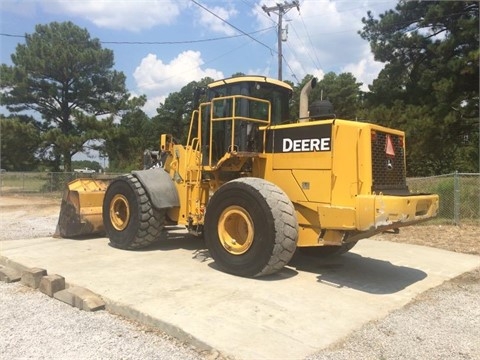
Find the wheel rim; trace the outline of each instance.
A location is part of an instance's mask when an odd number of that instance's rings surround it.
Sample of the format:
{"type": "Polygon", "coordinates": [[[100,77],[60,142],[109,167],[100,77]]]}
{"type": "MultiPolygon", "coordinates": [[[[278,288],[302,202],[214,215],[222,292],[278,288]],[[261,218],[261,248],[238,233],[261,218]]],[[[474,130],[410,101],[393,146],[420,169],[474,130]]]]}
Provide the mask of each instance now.
{"type": "Polygon", "coordinates": [[[110,204],[110,218],[112,226],[118,231],[123,231],[127,226],[129,222],[130,218],[130,211],[126,197],[120,194],[116,194],[113,198],[110,204]]]}
{"type": "Polygon", "coordinates": [[[218,228],[218,233],[220,241],[225,250],[231,254],[236,255],[244,254],[252,245],[254,237],[254,227],[252,219],[246,210],[238,206],[230,206],[223,211],[219,219],[218,228]]]}

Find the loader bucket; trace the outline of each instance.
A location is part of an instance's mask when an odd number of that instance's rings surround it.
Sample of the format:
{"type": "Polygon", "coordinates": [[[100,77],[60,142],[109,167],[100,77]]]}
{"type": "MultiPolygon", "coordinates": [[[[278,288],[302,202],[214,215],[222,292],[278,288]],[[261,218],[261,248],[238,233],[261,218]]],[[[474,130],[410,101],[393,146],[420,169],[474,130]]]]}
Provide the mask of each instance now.
{"type": "Polygon", "coordinates": [[[63,195],[58,223],[54,237],[72,238],[104,233],[104,229],[102,215],[102,208],[105,192],[110,180],[105,180],[86,178],[80,178],[69,182],[63,195]]]}

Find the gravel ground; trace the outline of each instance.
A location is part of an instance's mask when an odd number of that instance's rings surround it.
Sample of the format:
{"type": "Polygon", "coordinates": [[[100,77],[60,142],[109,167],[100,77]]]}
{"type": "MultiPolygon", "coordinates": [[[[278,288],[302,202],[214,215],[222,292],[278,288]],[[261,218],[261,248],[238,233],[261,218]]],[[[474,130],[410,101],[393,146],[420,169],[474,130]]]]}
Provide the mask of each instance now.
{"type": "Polygon", "coordinates": [[[174,360],[178,359],[193,360],[206,358],[194,350],[160,332],[156,332],[133,322],[128,321],[105,311],[85,312],[53,299],[39,292],[15,283],[7,284],[0,281],[0,327],[1,331],[0,342],[0,359],[56,359],[60,360],[71,359],[85,360],[90,359],[113,359],[174,360]]]}
{"type": "MultiPolygon", "coordinates": [[[[200,353],[160,332],[103,311],[92,313],[84,312],[17,284],[0,283],[0,359],[206,359],[223,359],[218,353],[200,353]]],[[[332,346],[308,357],[307,360],[376,359],[480,359],[480,268],[443,284],[420,295],[410,304],[390,314],[384,319],[367,324],[332,346]]],[[[59,204],[58,199],[9,198],[0,196],[0,240],[42,237],[52,235],[58,218],[59,204]]],[[[480,224],[459,227],[439,225],[420,226],[402,229],[399,235],[383,234],[375,238],[380,241],[386,240],[430,245],[449,250],[480,255],[480,224]]]]}
{"type": "Polygon", "coordinates": [[[480,359],[480,268],[472,272],[464,274],[418,296],[414,301],[403,308],[391,313],[384,319],[366,324],[360,329],[351,334],[344,340],[308,358],[308,360],[334,360],[393,359],[397,360],[406,359],[453,360],[480,359]]]}

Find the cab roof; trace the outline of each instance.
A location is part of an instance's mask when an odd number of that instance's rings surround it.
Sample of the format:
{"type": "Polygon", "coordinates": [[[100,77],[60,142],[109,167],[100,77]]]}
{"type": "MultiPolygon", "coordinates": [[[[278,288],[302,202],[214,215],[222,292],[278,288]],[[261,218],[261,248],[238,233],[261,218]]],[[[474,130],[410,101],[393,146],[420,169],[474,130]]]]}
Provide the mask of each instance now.
{"type": "Polygon", "coordinates": [[[286,83],[282,81],[275,79],[257,75],[250,75],[244,76],[234,77],[218,80],[207,85],[208,88],[214,88],[228,84],[232,84],[242,82],[258,82],[269,83],[278,86],[282,87],[288,90],[293,91],[292,87],[286,83]]]}

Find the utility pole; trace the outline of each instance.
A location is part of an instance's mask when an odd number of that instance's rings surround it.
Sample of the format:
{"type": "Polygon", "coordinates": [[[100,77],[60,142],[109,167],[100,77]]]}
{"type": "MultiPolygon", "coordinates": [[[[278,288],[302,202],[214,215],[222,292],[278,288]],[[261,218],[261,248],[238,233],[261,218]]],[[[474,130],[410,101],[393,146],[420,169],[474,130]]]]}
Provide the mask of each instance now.
{"type": "Polygon", "coordinates": [[[286,1],[282,4],[277,2],[276,6],[268,7],[265,5],[262,6],[262,9],[266,12],[269,17],[271,12],[272,12],[278,15],[278,21],[277,36],[278,40],[277,45],[278,49],[278,79],[282,81],[282,33],[283,29],[282,27],[283,15],[287,13],[291,8],[296,7],[299,12],[300,10],[300,5],[298,0],[294,0],[290,2],[290,3],[286,1]]]}

